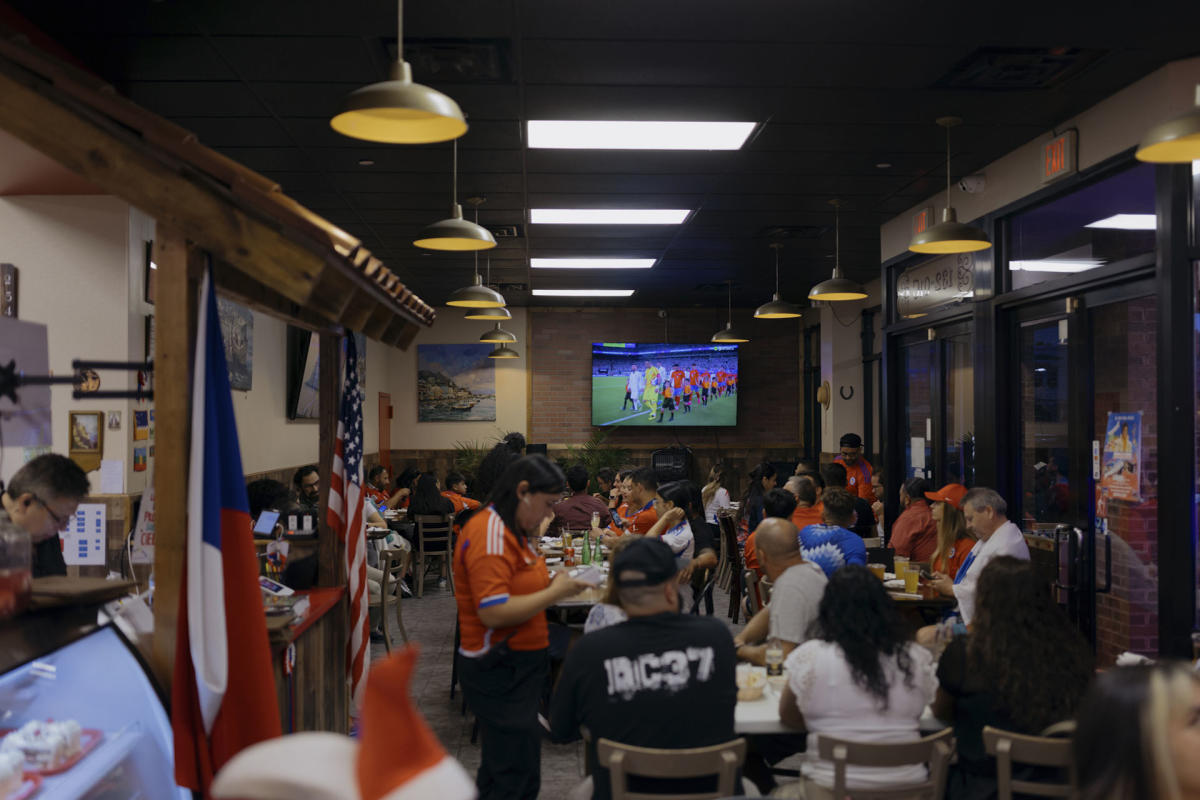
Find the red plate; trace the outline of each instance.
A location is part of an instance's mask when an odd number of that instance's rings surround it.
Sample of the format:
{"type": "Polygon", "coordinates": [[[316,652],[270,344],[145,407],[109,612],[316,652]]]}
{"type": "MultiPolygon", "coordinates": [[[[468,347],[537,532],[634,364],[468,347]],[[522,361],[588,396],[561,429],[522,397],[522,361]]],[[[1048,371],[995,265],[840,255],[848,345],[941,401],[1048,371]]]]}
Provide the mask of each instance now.
{"type": "Polygon", "coordinates": [[[8,795],[7,800],[26,800],[36,794],[40,788],[42,783],[42,779],[40,775],[34,772],[25,772],[23,775],[23,783],[20,785],[15,793],[8,795]]]}
{"type": "MultiPolygon", "coordinates": [[[[103,732],[95,729],[82,729],[80,739],[80,751],[57,767],[52,769],[28,770],[25,775],[56,775],[64,773],[76,764],[92,750],[103,739],[103,732]]],[[[15,728],[0,729],[0,738],[16,730],[15,728]]],[[[7,800],[13,800],[30,796],[32,792],[26,795],[17,795],[7,800]]]]}

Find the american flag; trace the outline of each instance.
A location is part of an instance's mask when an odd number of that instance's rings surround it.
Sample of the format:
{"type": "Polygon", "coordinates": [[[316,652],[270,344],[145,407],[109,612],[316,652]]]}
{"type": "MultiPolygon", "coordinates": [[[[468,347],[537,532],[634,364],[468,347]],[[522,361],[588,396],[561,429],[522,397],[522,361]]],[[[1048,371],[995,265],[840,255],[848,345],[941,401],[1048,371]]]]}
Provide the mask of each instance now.
{"type": "Polygon", "coordinates": [[[331,473],[328,506],[328,524],[343,541],[346,555],[351,625],[347,653],[347,666],[351,679],[351,700],[356,713],[361,710],[368,668],[369,635],[368,608],[366,594],[365,525],[363,495],[363,464],[362,391],[360,387],[358,361],[354,336],[345,337],[346,351],[341,407],[331,473]]]}

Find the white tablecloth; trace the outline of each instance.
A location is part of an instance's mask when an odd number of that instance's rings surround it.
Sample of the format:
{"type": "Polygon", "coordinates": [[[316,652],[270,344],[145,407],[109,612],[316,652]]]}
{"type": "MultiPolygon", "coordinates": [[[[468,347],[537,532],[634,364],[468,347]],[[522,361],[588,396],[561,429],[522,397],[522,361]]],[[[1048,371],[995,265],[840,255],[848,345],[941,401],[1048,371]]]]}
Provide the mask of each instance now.
{"type": "MultiPolygon", "coordinates": [[[[798,733],[793,729],[785,727],[781,721],[778,712],[780,694],[769,685],[765,689],[761,699],[753,701],[738,701],[735,706],[735,732],[739,734],[761,734],[798,733]]],[[[924,736],[941,730],[951,724],[934,717],[931,707],[927,706],[919,722],[919,729],[924,736]]]]}

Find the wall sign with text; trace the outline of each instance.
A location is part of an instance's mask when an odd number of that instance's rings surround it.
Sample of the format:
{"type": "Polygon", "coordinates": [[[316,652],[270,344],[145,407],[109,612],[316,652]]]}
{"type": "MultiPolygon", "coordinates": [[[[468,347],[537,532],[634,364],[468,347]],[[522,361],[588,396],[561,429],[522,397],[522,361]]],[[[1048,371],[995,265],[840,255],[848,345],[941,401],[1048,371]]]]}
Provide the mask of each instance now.
{"type": "Polygon", "coordinates": [[[933,309],[949,304],[966,301],[974,297],[975,273],[975,253],[963,253],[942,256],[905,270],[898,276],[896,293],[897,311],[901,318],[914,318],[926,315],[933,309]]]}
{"type": "Polygon", "coordinates": [[[1077,169],[1077,132],[1072,129],[1054,137],[1043,145],[1040,153],[1041,167],[1041,181],[1044,185],[1067,175],[1074,174],[1077,169]]]}

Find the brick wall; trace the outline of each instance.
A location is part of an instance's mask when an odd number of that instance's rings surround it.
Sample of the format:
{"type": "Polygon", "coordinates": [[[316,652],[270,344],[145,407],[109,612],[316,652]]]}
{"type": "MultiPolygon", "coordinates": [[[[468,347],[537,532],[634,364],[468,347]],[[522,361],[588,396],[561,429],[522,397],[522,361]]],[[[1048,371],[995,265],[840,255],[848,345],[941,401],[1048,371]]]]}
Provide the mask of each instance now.
{"type": "MultiPolygon", "coordinates": [[[[706,342],[724,323],[724,314],[719,319],[713,310],[671,310],[665,324],[654,309],[603,310],[534,308],[531,315],[532,336],[528,369],[532,370],[530,421],[526,434],[529,441],[556,444],[584,443],[595,431],[591,424],[591,344],[596,341],[671,342],[706,342]]],[[[742,324],[753,340],[739,347],[738,425],[733,428],[679,428],[661,431],[647,428],[616,428],[608,441],[620,446],[672,446],[678,441],[694,450],[709,447],[797,447],[799,443],[800,331],[796,321],[746,321],[742,324]]]]}

